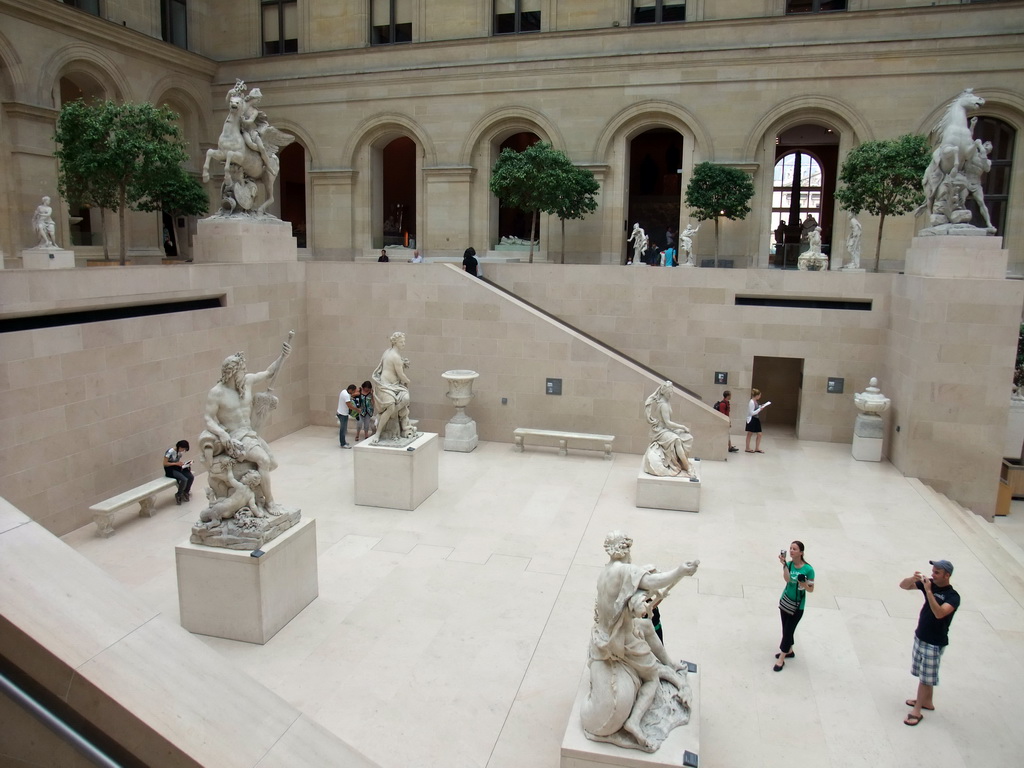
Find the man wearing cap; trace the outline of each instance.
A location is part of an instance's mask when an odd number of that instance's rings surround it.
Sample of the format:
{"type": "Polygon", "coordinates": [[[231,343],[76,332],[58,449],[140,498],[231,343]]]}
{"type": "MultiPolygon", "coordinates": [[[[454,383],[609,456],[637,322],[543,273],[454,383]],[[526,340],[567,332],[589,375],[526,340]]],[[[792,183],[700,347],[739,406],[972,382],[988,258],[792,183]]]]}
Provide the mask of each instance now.
{"type": "Polygon", "coordinates": [[[927,578],[918,572],[900,582],[900,587],[905,590],[921,589],[925,597],[915,635],[912,658],[912,674],[919,678],[917,698],[905,701],[912,709],[903,722],[909,726],[916,726],[923,718],[922,710],[934,710],[933,695],[934,686],[938,684],[938,671],[942,653],[948,644],[948,630],[955,611],[960,606],[960,596],[949,582],[954,566],[947,560],[929,561],[932,566],[931,577],[927,578]]]}

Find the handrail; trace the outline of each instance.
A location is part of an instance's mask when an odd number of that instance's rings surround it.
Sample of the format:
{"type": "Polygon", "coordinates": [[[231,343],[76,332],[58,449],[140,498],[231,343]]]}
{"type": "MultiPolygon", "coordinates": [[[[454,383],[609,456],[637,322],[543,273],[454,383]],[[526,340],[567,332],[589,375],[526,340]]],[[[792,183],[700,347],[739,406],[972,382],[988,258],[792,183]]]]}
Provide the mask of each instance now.
{"type": "Polygon", "coordinates": [[[16,684],[0,669],[0,691],[16,703],[94,764],[103,768],[124,768],[123,764],[113,760],[72,727],[16,684]]]}

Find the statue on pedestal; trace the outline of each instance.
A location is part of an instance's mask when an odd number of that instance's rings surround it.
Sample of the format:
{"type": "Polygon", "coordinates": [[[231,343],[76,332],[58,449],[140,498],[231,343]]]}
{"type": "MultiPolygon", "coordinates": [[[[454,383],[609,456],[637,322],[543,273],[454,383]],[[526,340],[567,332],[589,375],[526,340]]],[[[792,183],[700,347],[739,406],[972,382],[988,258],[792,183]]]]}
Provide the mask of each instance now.
{"type": "Polygon", "coordinates": [[[944,114],[932,129],[931,134],[935,139],[932,159],[921,181],[926,202],[915,211],[915,215],[928,213],[928,225],[920,231],[919,235],[954,235],[995,234],[996,229],[992,224],[981,188],[981,176],[992,167],[988,155],[991,151],[991,144],[975,138],[976,116],[968,122],[967,113],[984,105],[986,101],[968,88],[961,92],[948,106],[944,114]],[[966,207],[967,197],[973,197],[986,224],[985,230],[971,225],[972,212],[966,207]]]}
{"type": "Polygon", "coordinates": [[[224,360],[220,381],[208,392],[204,418],[206,429],[201,433],[199,441],[203,461],[209,470],[208,508],[201,513],[200,522],[193,526],[190,542],[236,549],[257,549],[297,523],[300,516],[299,509],[287,509],[275,501],[271,487],[271,473],[277,465],[269,446],[258,432],[265,418],[278,402],[273,392],[273,383],[291,349],[292,331],[279,356],[266,371],[254,374],[247,373],[245,354],[239,351],[224,360]],[[254,387],[265,382],[267,392],[254,393],[254,387]]]}
{"type": "Polygon", "coordinates": [[[270,124],[265,113],[258,108],[262,97],[260,88],[250,90],[242,80],[236,80],[236,85],[226,93],[228,112],[218,143],[218,148],[208,150],[203,168],[203,183],[210,181],[210,164],[212,159],[224,163],[225,171],[221,190],[223,199],[218,216],[226,216],[247,214],[265,217],[267,207],[274,202],[274,185],[280,170],[278,150],[294,141],[294,136],[279,131],[270,124]]]}
{"type": "Polygon", "coordinates": [[[818,271],[828,267],[828,258],[822,252],[821,226],[816,226],[807,233],[808,249],[799,255],[797,264],[798,270],[809,271],[818,271]]]}
{"type": "Polygon", "coordinates": [[[849,222],[850,224],[850,233],[847,239],[846,247],[850,257],[850,262],[842,268],[857,271],[860,267],[862,225],[856,217],[851,214],[849,222]]]}
{"type": "Polygon", "coordinates": [[[60,247],[55,240],[55,224],[52,217],[53,210],[50,204],[51,200],[50,196],[43,196],[40,205],[36,208],[32,218],[33,231],[38,238],[38,243],[35,247],[41,249],[59,249],[60,247]]]}
{"type": "Polygon", "coordinates": [[[409,410],[411,400],[408,387],[412,383],[404,371],[411,365],[401,353],[405,346],[406,338],[403,332],[395,332],[390,337],[390,346],[383,354],[380,362],[371,376],[378,419],[377,432],[373,442],[377,444],[386,443],[394,445],[408,443],[420,435],[410,421],[409,410]]]}
{"type": "Polygon", "coordinates": [[[686,229],[679,235],[680,246],[679,250],[681,255],[685,254],[685,258],[681,258],[680,262],[682,266],[695,266],[694,256],[692,251],[693,245],[692,236],[698,232],[700,226],[694,227],[688,222],[686,229]]]}
{"type": "Polygon", "coordinates": [[[631,234],[627,241],[632,244],[633,251],[632,264],[641,264],[646,253],[649,243],[649,239],[644,230],[640,227],[638,223],[634,223],[631,234]]]}
{"type": "Polygon", "coordinates": [[[684,473],[691,477],[695,477],[695,470],[687,456],[692,447],[694,437],[686,426],[672,422],[670,401],[673,385],[667,380],[645,402],[645,414],[650,427],[650,444],[644,455],[643,468],[645,473],[656,476],[677,476],[684,473]]]}
{"type": "Polygon", "coordinates": [[[668,572],[659,572],[652,565],[638,566],[631,562],[632,539],[620,530],[606,535],[604,547],[610,558],[598,578],[594,617],[588,662],[590,689],[581,707],[581,722],[587,738],[647,752],[655,752],[672,729],[689,721],[692,692],[686,678],[688,664],[671,660],[648,615],[682,577],[696,573],[700,560],[688,562],[668,572]]]}

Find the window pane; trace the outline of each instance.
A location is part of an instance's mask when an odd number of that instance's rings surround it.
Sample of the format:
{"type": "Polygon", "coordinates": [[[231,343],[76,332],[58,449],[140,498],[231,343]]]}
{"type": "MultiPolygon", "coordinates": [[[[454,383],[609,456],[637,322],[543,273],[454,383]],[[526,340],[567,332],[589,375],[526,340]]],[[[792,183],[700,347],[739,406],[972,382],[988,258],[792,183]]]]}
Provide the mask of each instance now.
{"type": "Polygon", "coordinates": [[[411,24],[413,16],[413,0],[395,0],[395,20],[396,24],[411,24]]]}
{"type": "Polygon", "coordinates": [[[788,0],[786,14],[809,13],[813,11],[813,4],[812,0],[788,0]]]}
{"type": "Polygon", "coordinates": [[[273,55],[280,52],[278,18],[278,8],[275,6],[263,6],[263,35],[264,45],[263,47],[264,55],[273,55]]]}
{"type": "Polygon", "coordinates": [[[846,11],[846,0],[821,0],[819,10],[823,12],[832,11],[846,11]]]}
{"type": "Polygon", "coordinates": [[[520,9],[523,12],[535,12],[539,13],[541,9],[541,0],[521,0],[520,9]]]}
{"type": "Polygon", "coordinates": [[[515,14],[515,0],[495,0],[494,6],[496,15],[501,14],[515,14]]]}
{"type": "Polygon", "coordinates": [[[298,34],[298,12],[297,3],[288,3],[283,5],[282,9],[284,14],[284,38],[287,40],[297,40],[298,34]]]}
{"type": "Polygon", "coordinates": [[[410,42],[412,39],[412,22],[408,23],[395,24],[395,42],[399,43],[404,42],[410,42]]]}
{"type": "Polygon", "coordinates": [[[638,0],[634,3],[633,20],[633,24],[652,24],[656,22],[656,3],[642,0],[638,0]]]}
{"type": "Polygon", "coordinates": [[[187,48],[187,12],[184,0],[171,0],[170,15],[171,29],[168,41],[177,46],[183,48],[187,48]]]}
{"type": "Polygon", "coordinates": [[[378,26],[390,23],[390,0],[372,0],[371,9],[371,22],[374,26],[378,26]]]}
{"type": "Polygon", "coordinates": [[[671,2],[667,0],[663,3],[662,10],[662,22],[672,22],[685,21],[686,2],[671,2]]]}
{"type": "Polygon", "coordinates": [[[529,32],[540,31],[541,25],[541,15],[540,11],[531,11],[521,13],[520,20],[520,32],[529,32]]]}

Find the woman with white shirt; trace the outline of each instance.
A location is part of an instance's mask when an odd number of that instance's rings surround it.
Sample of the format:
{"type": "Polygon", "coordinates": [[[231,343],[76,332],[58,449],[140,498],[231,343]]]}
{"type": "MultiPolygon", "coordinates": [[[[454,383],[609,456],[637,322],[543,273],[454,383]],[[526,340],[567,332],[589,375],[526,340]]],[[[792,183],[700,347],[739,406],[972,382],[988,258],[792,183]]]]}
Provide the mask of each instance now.
{"type": "Polygon", "coordinates": [[[751,391],[751,398],[748,404],[746,424],[746,453],[765,453],[760,449],[762,434],[762,428],[759,417],[760,412],[771,404],[770,401],[760,405],[758,404],[762,393],[754,387],[751,391]],[[756,434],[755,450],[751,450],[750,444],[752,435],[756,434]]]}

